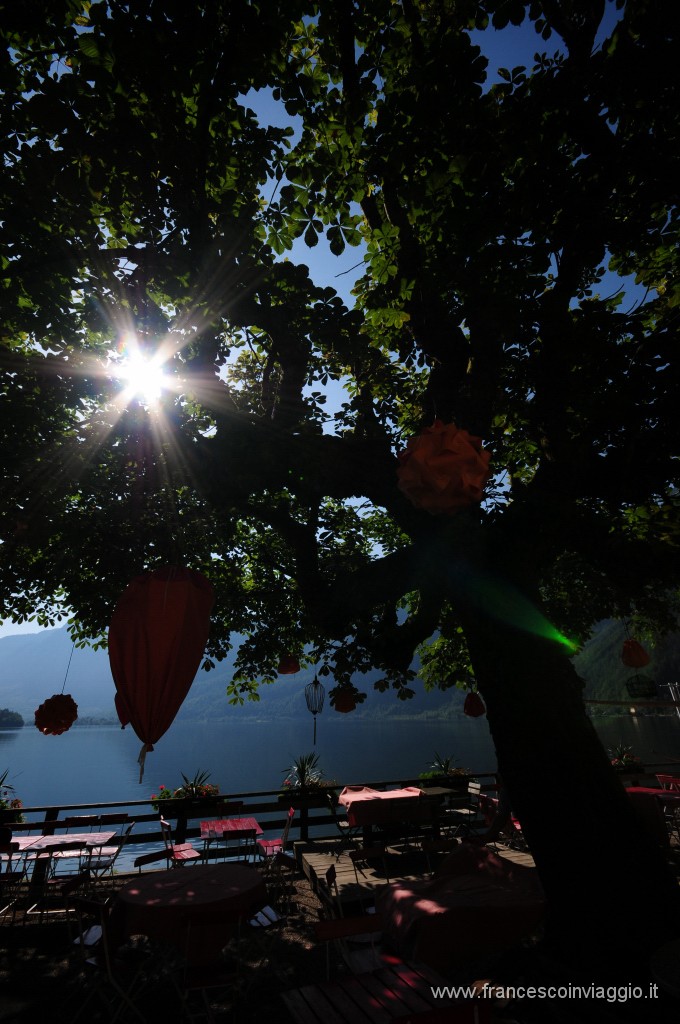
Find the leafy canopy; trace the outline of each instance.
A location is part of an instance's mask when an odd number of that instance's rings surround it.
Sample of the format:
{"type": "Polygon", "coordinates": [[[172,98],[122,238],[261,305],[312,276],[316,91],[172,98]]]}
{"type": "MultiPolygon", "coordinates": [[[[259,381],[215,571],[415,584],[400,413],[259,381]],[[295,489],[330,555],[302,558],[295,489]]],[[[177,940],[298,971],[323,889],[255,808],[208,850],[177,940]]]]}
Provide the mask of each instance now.
{"type": "Polygon", "coordinates": [[[306,653],[341,681],[375,664],[406,697],[413,653],[420,644],[428,683],[445,687],[472,678],[461,608],[499,616],[515,589],[531,595],[554,632],[582,640],[595,618],[639,609],[663,623],[669,585],[677,578],[678,238],[678,14],[651,2],[472,0],[343,2],[62,2],[14,5],[8,13],[0,69],[4,157],[2,169],[0,403],[4,480],[1,497],[0,615],[48,623],[69,607],[79,639],[101,637],[119,592],[138,572],[174,560],[205,572],[218,590],[208,661],[224,657],[234,633],[242,636],[234,696],[273,678],[282,652],[306,653]],[[495,473],[482,506],[442,519],[414,509],[396,487],[396,452],[436,416],[485,439],[495,473]],[[536,31],[533,62],[489,76],[483,41],[508,23],[536,31]],[[118,375],[127,349],[162,359],[167,387],[156,405],[128,395],[118,375]],[[290,256],[303,245],[312,264],[319,245],[339,257],[343,272],[361,263],[352,309],[290,256]],[[636,275],[633,296],[611,274],[636,275]]]}

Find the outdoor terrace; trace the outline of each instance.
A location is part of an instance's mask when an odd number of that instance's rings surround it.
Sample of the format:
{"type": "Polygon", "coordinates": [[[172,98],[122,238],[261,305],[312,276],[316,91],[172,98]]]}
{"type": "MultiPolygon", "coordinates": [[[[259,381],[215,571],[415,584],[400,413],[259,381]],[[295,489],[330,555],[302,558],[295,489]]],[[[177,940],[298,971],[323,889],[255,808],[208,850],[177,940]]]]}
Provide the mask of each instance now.
{"type": "MultiPolygon", "coordinates": [[[[216,1021],[259,1022],[273,1013],[280,1024],[302,1020],[282,1001],[282,993],[308,988],[311,982],[323,988],[328,970],[335,983],[346,984],[349,976],[341,945],[321,942],[317,924],[328,913],[327,868],[335,869],[338,902],[345,917],[362,912],[388,880],[408,882],[429,877],[445,853],[428,860],[424,848],[431,827],[424,828],[420,837],[411,825],[404,836],[391,835],[382,858],[362,865],[358,876],[350,852],[353,846],[343,837],[327,804],[312,799],[297,807],[290,833],[292,860],[280,876],[268,879],[268,897],[282,920],[265,935],[242,934],[234,951],[235,977],[229,996],[212,1001],[216,1021]]],[[[13,924],[4,919],[0,932],[0,1021],[21,1023],[49,1013],[52,1020],[72,1022],[83,1000],[81,971],[73,956],[74,920],[63,915],[33,923],[19,912],[13,924]]],[[[543,953],[539,933],[507,951],[475,958],[446,975],[447,982],[461,984],[489,978],[500,984],[553,984],[588,983],[543,953]]],[[[116,891],[140,876],[132,864],[137,857],[163,846],[158,814],[147,801],[24,809],[34,832],[58,835],[67,816],[125,811],[136,821],[125,857],[110,886],[116,891]]],[[[601,1003],[584,1004],[573,1017],[573,1007],[526,1002],[504,1006],[500,1001],[489,1010],[492,1016],[479,1018],[501,1024],[566,1024],[570,1021],[598,1024],[636,1024],[652,1019],[640,1003],[604,1007],[601,1003]]],[[[257,818],[266,837],[282,834],[291,794],[282,799],[277,791],[227,795],[226,800],[243,803],[240,813],[257,818]]],[[[172,819],[177,841],[189,841],[201,852],[200,821],[210,813],[210,804],[197,809],[178,808],[172,819]]],[[[178,1019],[176,995],[166,989],[149,999],[142,993],[138,1004],[147,1021],[178,1019]]],[[[660,1024],[674,1024],[680,1017],[680,1003],[665,993],[655,1002],[653,1019],[660,1024]]],[[[430,781],[435,789],[450,791],[433,794],[445,810],[465,802],[465,793],[451,792],[444,779],[430,781]]],[[[529,854],[500,843],[494,849],[502,857],[526,867],[532,863],[529,854]]],[[[365,784],[381,791],[421,784],[423,780],[402,779],[365,784]]],[[[155,877],[166,868],[164,861],[143,865],[144,876],[155,877]]],[[[631,980],[648,978],[648,965],[631,963],[631,980]]],[[[476,776],[489,786],[494,783],[491,772],[476,776]]],[[[85,1017],[102,1020],[91,1003],[85,1017]]],[[[635,776],[629,782],[652,783],[652,777],[635,776]]],[[[180,876],[189,878],[193,867],[184,867],[180,876]]],[[[453,1015],[434,1019],[454,1022],[453,1015]]],[[[330,1024],[332,1013],[319,1018],[330,1024]]],[[[119,1019],[135,1017],[126,1010],[119,1019]]]]}

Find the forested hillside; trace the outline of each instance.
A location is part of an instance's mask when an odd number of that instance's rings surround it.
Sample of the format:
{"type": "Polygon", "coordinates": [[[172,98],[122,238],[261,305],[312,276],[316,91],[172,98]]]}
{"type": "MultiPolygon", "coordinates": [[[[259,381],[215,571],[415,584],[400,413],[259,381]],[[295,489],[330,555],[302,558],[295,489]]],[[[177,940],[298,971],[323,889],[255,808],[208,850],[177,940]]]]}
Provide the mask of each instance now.
{"type": "MultiPolygon", "coordinates": [[[[116,720],[113,702],[115,692],[106,651],[75,649],[69,665],[72,646],[66,627],[34,634],[12,636],[0,639],[0,705],[19,713],[30,723],[36,707],[48,696],[60,692],[66,677],[66,692],[71,693],[79,707],[79,717],[116,720]]],[[[233,674],[234,652],[210,672],[200,671],[177,717],[182,721],[234,717],[250,720],[308,715],[303,688],[313,679],[313,669],[304,669],[295,675],[280,677],[277,685],[260,687],[260,701],[247,701],[240,706],[229,705],[225,689],[233,674]]],[[[585,697],[601,700],[627,700],[626,682],[634,673],[622,663],[620,655],[624,636],[623,623],[614,619],[597,624],[591,638],[574,660],[578,673],[586,682],[585,697]]],[[[357,718],[384,717],[442,718],[461,714],[465,694],[458,690],[425,692],[421,680],[415,680],[413,700],[399,700],[393,690],[380,694],[373,685],[383,675],[374,670],[363,677],[355,676],[355,683],[368,697],[353,713],[357,718]]],[[[663,684],[680,680],[680,632],[668,637],[650,652],[653,661],[643,672],[658,681],[660,698],[669,698],[663,684]]],[[[593,707],[593,713],[621,714],[621,708],[593,707]]],[[[323,714],[336,715],[327,701],[323,714]]],[[[325,679],[326,690],[330,689],[332,682],[325,679]]]]}

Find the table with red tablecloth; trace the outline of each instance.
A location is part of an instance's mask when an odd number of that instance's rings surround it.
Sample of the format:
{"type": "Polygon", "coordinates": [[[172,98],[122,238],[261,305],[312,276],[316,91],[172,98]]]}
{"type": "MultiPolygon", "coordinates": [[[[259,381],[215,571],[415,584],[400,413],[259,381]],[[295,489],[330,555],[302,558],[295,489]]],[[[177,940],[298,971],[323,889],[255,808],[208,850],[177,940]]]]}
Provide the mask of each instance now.
{"type": "Polygon", "coordinates": [[[224,863],[144,873],[118,891],[115,910],[115,923],[118,941],[136,935],[145,935],[185,951],[187,928],[192,915],[200,916],[203,923],[210,917],[215,917],[214,937],[216,942],[221,941],[229,930],[225,925],[236,926],[240,918],[248,918],[268,902],[264,880],[254,867],[242,864],[224,863]]]}
{"type": "Polygon", "coordinates": [[[353,827],[361,826],[398,824],[407,820],[411,822],[431,822],[437,817],[437,802],[417,787],[407,787],[400,789],[381,791],[366,787],[346,787],[339,795],[338,802],[347,809],[348,822],[353,827]]]}
{"type": "Polygon", "coordinates": [[[535,931],[542,919],[544,911],[544,896],[535,870],[506,860],[487,849],[464,843],[445,860],[434,879],[391,883],[376,891],[376,909],[384,921],[384,930],[402,957],[425,963],[444,973],[461,960],[510,948],[535,931]]]}

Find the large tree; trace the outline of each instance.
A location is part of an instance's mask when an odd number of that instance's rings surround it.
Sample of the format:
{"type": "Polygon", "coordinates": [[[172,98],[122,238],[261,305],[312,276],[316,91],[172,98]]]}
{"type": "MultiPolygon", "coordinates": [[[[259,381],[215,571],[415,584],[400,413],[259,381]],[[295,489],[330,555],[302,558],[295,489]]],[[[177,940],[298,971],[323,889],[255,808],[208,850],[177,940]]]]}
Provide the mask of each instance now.
{"type": "Polygon", "coordinates": [[[212,2],[36,0],[7,8],[0,78],[3,129],[0,414],[3,461],[0,615],[49,621],[68,607],[80,638],[102,637],[118,593],[140,571],[173,561],[205,571],[218,592],[207,661],[223,658],[234,632],[243,636],[232,699],[273,678],[282,653],[303,655],[340,684],[371,665],[384,669],[384,684],[407,698],[417,650],[426,680],[439,687],[474,684],[484,696],[502,775],[549,895],[551,936],[591,949],[654,944],[678,930],[678,887],[640,829],[586,714],[570,656],[598,618],[637,613],[667,624],[678,564],[677,189],[680,171],[677,7],[652,1],[380,0],[216,0],[212,2]],[[436,419],[484,440],[492,474],[482,499],[438,515],[413,504],[398,486],[398,452],[436,419]],[[320,244],[362,268],[352,309],[290,257],[320,244]],[[536,53],[531,66],[503,69],[492,82],[479,44],[509,23],[533,25],[536,53]],[[157,403],[134,395],[121,383],[126,348],[163,360],[167,386],[157,403]],[[252,112],[263,96],[284,114],[268,123],[252,112]],[[612,282],[611,274],[635,275],[635,295],[612,282]]]}

